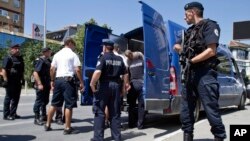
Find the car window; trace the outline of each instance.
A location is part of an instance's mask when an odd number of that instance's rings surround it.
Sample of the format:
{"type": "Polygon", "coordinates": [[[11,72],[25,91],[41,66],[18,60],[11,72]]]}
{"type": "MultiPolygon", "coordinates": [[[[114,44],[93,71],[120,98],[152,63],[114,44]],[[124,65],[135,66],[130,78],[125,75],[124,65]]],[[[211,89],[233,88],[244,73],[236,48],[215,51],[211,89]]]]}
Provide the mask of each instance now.
{"type": "Polygon", "coordinates": [[[217,56],[217,58],[218,58],[220,62],[218,66],[217,67],[218,74],[219,73],[226,75],[231,75],[231,68],[232,64],[231,66],[231,61],[229,60],[227,56],[221,55],[217,56]]]}

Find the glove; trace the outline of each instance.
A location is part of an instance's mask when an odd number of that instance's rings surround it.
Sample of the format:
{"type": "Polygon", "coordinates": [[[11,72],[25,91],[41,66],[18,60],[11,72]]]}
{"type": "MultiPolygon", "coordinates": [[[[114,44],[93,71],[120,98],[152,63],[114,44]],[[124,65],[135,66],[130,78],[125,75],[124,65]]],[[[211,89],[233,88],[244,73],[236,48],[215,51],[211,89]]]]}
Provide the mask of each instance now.
{"type": "Polygon", "coordinates": [[[23,78],[21,81],[21,85],[24,86],[25,84],[25,80],[23,78]]]}
{"type": "Polygon", "coordinates": [[[2,87],[6,88],[8,85],[8,81],[3,81],[2,83],[2,87]]]}

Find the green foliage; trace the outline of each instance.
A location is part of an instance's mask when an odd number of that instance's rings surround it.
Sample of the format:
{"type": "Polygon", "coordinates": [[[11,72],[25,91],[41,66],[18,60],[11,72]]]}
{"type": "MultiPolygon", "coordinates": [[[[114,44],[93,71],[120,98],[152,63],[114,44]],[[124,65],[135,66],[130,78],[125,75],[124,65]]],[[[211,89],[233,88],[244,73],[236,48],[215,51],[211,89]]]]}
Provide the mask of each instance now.
{"type": "MultiPolygon", "coordinates": [[[[36,40],[31,39],[27,39],[21,46],[22,47],[21,52],[23,56],[25,65],[25,76],[24,74],[25,79],[28,83],[28,86],[31,86],[30,80],[31,74],[32,74],[34,69],[34,65],[33,63],[36,58],[42,55],[41,52],[41,50],[43,46],[43,42],[36,40]]],[[[47,43],[47,47],[49,47],[51,48],[53,52],[57,52],[60,48],[60,44],[51,43],[47,43]]]]}

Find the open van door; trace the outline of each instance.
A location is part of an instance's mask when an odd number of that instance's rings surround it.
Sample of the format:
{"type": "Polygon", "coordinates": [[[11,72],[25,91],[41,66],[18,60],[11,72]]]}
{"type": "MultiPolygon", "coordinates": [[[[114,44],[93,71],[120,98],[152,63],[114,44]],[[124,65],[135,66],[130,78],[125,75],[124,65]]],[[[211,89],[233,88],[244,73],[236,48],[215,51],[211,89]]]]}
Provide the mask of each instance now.
{"type": "Polygon", "coordinates": [[[85,90],[82,96],[81,101],[81,105],[88,105],[92,104],[92,92],[89,86],[90,81],[92,77],[92,75],[96,67],[97,59],[101,52],[102,52],[102,48],[101,43],[102,43],[102,39],[107,38],[109,38],[109,34],[111,33],[111,30],[104,28],[91,24],[86,24],[85,27],[84,49],[83,52],[83,65],[82,70],[83,74],[83,78],[85,86],[85,90]]]}
{"type": "Polygon", "coordinates": [[[144,79],[144,85],[143,89],[145,100],[145,106],[146,110],[151,110],[151,114],[153,111],[164,112],[161,110],[165,110],[169,108],[170,102],[169,87],[170,89],[170,80],[169,73],[170,75],[169,65],[170,61],[169,60],[169,54],[168,50],[169,50],[167,41],[166,30],[162,16],[159,13],[143,2],[139,2],[142,4],[143,29],[144,45],[145,64],[144,79]]]}

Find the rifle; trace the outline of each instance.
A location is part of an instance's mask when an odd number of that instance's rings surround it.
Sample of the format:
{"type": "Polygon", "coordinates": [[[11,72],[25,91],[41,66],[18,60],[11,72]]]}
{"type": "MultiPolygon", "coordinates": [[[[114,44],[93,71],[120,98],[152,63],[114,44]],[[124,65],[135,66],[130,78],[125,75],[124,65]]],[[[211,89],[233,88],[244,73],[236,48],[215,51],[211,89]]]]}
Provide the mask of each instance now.
{"type": "Polygon", "coordinates": [[[193,56],[194,58],[194,49],[192,48],[192,44],[195,45],[192,43],[190,41],[192,38],[191,36],[189,39],[189,42],[187,47],[186,48],[184,44],[185,34],[183,29],[182,31],[182,43],[181,41],[182,50],[179,54],[180,59],[179,60],[181,67],[181,83],[186,84],[188,80],[189,80],[191,63],[189,61],[193,56]]]}

